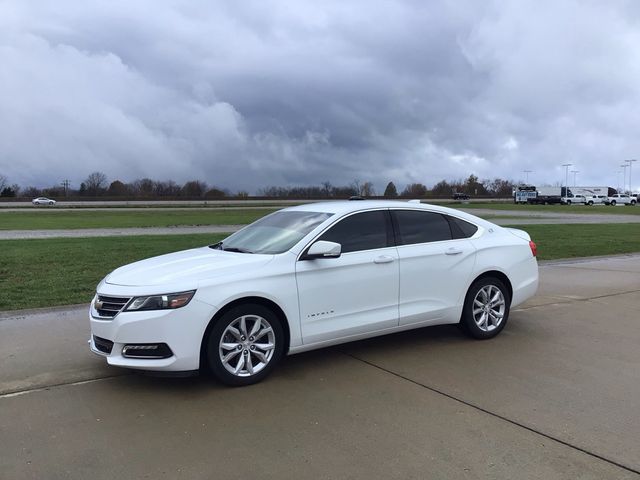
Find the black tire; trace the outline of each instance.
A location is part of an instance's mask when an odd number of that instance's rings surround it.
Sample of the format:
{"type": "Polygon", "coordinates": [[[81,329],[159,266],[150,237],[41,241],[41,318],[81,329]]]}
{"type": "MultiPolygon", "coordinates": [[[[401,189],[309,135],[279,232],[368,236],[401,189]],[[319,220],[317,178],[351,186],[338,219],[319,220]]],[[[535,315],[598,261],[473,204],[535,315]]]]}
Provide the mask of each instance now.
{"type": "Polygon", "coordinates": [[[636,203],[637,202],[632,200],[630,203],[631,206],[635,206],[636,203]]]}
{"type": "Polygon", "coordinates": [[[567,205],[571,205],[572,201],[571,203],[571,200],[567,200],[566,204],[567,202],[567,205]]]}
{"type": "Polygon", "coordinates": [[[588,204],[589,206],[593,206],[594,204],[594,202],[593,201],[589,201],[588,204]]]}
{"type": "MultiPolygon", "coordinates": [[[[280,318],[270,308],[257,304],[245,304],[232,308],[219,318],[211,330],[206,341],[206,352],[205,357],[210,371],[220,382],[230,386],[246,386],[259,382],[268,376],[282,358],[285,346],[285,338],[280,318]],[[229,326],[243,316],[253,316],[260,317],[268,323],[273,332],[275,346],[271,357],[261,370],[251,375],[243,376],[234,374],[225,367],[220,356],[220,345],[223,335],[229,326]]],[[[249,345],[244,345],[242,352],[237,354],[238,362],[243,354],[249,357],[249,361],[255,362],[257,357],[249,350],[249,345]]]]}
{"type": "Polygon", "coordinates": [[[500,279],[493,277],[484,277],[473,283],[469,289],[466,296],[460,323],[464,331],[473,338],[480,339],[487,339],[492,338],[499,334],[505,326],[509,318],[511,300],[508,289],[500,279]],[[476,298],[481,290],[486,287],[493,287],[499,289],[504,301],[504,309],[502,313],[502,318],[498,325],[489,330],[481,328],[476,322],[473,311],[476,298]]]}
{"type": "Polygon", "coordinates": [[[610,205],[614,206],[616,205],[616,201],[614,200],[613,199],[610,203],[610,205]]]}

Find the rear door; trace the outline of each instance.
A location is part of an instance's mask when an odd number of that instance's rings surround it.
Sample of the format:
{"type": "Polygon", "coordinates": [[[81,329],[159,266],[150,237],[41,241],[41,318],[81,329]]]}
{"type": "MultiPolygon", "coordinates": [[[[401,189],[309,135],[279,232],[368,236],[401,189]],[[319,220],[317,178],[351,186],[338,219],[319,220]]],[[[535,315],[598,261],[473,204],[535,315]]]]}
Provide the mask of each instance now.
{"type": "Polygon", "coordinates": [[[399,210],[391,210],[395,229],[400,268],[399,324],[404,325],[428,321],[434,323],[454,321],[459,317],[466,290],[475,263],[475,248],[469,238],[477,231],[477,227],[467,222],[435,212],[420,210],[399,210]]]}
{"type": "Polygon", "coordinates": [[[339,258],[300,260],[296,263],[296,277],[299,299],[302,336],[305,344],[327,341],[394,327],[398,324],[399,267],[397,250],[393,244],[393,234],[389,211],[385,209],[356,213],[339,220],[317,239],[341,243],[342,253],[339,258]]]}

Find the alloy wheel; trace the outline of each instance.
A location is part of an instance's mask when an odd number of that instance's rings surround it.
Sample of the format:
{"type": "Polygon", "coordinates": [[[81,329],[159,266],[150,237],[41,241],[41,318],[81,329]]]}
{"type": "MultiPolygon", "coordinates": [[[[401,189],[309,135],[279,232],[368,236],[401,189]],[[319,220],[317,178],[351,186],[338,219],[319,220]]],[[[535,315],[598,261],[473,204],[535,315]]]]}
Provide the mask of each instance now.
{"type": "Polygon", "coordinates": [[[505,297],[500,288],[494,285],[486,285],[479,290],[474,299],[473,304],[473,317],[475,322],[479,329],[485,332],[490,332],[499,327],[503,320],[506,307],[505,297]]]}
{"type": "Polygon", "coordinates": [[[275,334],[271,325],[265,318],[257,315],[243,315],[232,321],[223,332],[219,345],[219,354],[221,363],[228,372],[236,376],[243,377],[253,376],[263,370],[269,363],[273,357],[275,346],[275,334]]]}

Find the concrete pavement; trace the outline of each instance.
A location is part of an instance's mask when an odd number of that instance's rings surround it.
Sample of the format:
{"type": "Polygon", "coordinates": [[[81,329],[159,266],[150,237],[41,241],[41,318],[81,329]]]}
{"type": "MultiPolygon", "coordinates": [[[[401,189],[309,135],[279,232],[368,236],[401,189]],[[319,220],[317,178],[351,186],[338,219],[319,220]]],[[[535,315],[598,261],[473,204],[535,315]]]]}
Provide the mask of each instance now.
{"type": "Polygon", "coordinates": [[[221,387],[205,377],[186,379],[151,378],[108,367],[87,351],[88,324],[85,308],[0,315],[0,478],[205,478],[541,478],[640,478],[640,360],[638,316],[640,301],[640,255],[585,261],[556,262],[542,266],[540,294],[513,312],[508,326],[495,340],[480,342],[464,338],[455,326],[428,328],[289,357],[269,380],[241,390],[221,387]]]}

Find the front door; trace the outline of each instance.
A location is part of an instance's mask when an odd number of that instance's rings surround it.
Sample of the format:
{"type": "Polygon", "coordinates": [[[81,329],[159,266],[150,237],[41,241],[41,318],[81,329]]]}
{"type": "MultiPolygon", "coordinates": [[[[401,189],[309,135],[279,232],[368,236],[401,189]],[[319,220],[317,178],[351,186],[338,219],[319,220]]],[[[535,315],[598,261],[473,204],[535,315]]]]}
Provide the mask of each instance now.
{"type": "Polygon", "coordinates": [[[397,250],[394,246],[389,213],[387,209],[355,213],[340,220],[317,239],[340,243],[342,247],[341,257],[297,261],[296,272],[303,343],[308,344],[332,340],[394,327],[398,324],[399,267],[397,250]]]}

